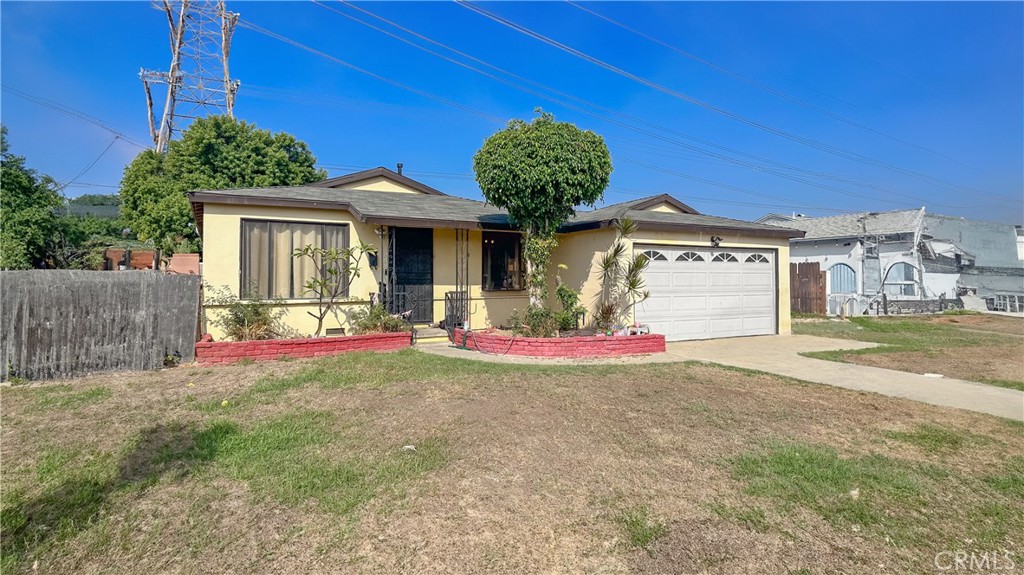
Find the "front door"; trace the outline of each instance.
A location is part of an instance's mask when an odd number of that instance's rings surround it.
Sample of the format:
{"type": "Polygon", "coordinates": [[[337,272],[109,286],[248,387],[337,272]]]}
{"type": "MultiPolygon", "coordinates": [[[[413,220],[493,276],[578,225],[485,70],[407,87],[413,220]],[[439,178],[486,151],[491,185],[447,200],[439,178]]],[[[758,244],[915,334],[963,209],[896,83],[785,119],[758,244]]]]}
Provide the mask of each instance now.
{"type": "Polygon", "coordinates": [[[395,297],[397,306],[405,308],[395,311],[400,312],[411,311],[410,321],[414,323],[433,323],[433,230],[421,228],[392,228],[395,238],[395,297]]]}

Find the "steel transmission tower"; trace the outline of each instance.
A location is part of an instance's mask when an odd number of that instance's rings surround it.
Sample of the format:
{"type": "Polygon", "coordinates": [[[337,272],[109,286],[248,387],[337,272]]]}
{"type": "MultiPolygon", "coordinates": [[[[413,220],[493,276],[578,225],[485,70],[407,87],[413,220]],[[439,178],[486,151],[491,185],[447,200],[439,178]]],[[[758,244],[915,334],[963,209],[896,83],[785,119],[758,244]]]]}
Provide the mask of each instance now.
{"type": "Polygon", "coordinates": [[[225,114],[232,117],[235,98],[240,82],[230,78],[228,63],[232,37],[240,15],[226,11],[224,0],[161,0],[160,4],[154,3],[154,7],[165,12],[170,29],[171,61],[169,71],[164,72],[141,69],[140,76],[146,93],[149,129],[157,151],[164,154],[172,137],[184,128],[188,121],[211,114],[225,114]],[[161,122],[156,123],[151,85],[162,84],[168,86],[161,122]]]}

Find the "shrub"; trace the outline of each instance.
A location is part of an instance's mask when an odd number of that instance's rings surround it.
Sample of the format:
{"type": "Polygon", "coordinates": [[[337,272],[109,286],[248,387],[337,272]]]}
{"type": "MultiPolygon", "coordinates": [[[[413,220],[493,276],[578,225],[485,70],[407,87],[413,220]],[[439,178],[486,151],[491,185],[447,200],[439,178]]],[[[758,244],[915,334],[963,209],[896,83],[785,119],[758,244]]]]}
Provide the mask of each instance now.
{"type": "Polygon", "coordinates": [[[390,314],[383,304],[377,304],[352,312],[351,321],[354,333],[358,335],[365,334],[407,332],[411,330],[411,324],[399,316],[390,314]]]}
{"type": "Polygon", "coordinates": [[[525,311],[525,316],[520,316],[519,311],[514,309],[508,320],[514,335],[526,337],[552,337],[556,335],[559,328],[559,322],[554,312],[539,306],[529,306],[525,311]]]}
{"type": "Polygon", "coordinates": [[[611,329],[616,323],[620,316],[620,309],[618,304],[614,302],[606,302],[598,304],[593,320],[594,326],[601,331],[606,331],[611,329]]]}
{"type": "Polygon", "coordinates": [[[554,314],[561,330],[569,330],[578,329],[580,319],[585,312],[585,308],[579,304],[579,293],[559,281],[556,291],[556,296],[563,308],[554,314]]]}
{"type": "Polygon", "coordinates": [[[224,306],[220,313],[213,316],[209,322],[223,331],[228,338],[237,341],[261,340],[285,337],[289,330],[282,325],[280,321],[285,312],[279,299],[265,299],[250,288],[251,296],[247,299],[238,299],[225,285],[220,290],[206,284],[205,289],[204,305],[224,306]]]}

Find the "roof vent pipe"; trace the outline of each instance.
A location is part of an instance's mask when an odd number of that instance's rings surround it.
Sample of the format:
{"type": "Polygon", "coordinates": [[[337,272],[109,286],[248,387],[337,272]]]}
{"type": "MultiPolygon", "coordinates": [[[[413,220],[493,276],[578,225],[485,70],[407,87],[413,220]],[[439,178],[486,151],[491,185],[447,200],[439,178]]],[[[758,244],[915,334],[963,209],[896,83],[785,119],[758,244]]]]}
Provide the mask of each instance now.
{"type": "Polygon", "coordinates": [[[397,163],[397,173],[400,175],[402,175],[403,171],[403,163],[397,163]]]}

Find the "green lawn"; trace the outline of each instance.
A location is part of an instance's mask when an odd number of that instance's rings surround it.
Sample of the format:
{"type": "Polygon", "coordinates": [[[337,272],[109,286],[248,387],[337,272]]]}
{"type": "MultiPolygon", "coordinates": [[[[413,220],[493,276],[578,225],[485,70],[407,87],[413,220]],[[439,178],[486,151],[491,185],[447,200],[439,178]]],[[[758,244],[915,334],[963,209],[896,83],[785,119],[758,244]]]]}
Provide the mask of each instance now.
{"type": "Polygon", "coordinates": [[[875,572],[881,562],[897,573],[928,569],[936,552],[964,547],[1008,551],[1024,561],[1024,425],[997,418],[701,364],[533,366],[455,360],[409,350],[388,354],[358,353],[329,358],[198,369],[185,367],[158,372],[94,376],[69,382],[1,388],[0,551],[2,573],[305,572],[718,572],[875,572]]]}

